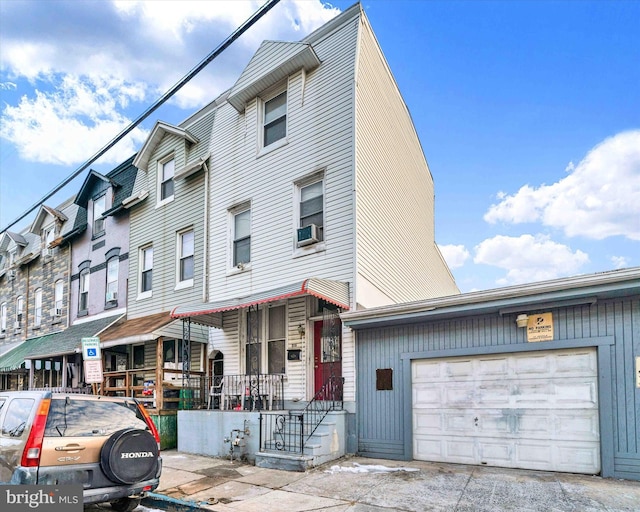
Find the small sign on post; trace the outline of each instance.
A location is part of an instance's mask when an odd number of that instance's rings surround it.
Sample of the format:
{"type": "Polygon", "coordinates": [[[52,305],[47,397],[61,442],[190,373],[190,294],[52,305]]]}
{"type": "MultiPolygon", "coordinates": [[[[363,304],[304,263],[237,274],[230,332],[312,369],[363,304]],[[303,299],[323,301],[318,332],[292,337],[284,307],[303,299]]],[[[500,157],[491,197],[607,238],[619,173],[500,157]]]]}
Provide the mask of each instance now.
{"type": "Polygon", "coordinates": [[[92,384],[101,383],[103,379],[103,371],[100,345],[100,341],[98,337],[90,337],[81,339],[84,364],[84,379],[86,384],[92,384]]]}

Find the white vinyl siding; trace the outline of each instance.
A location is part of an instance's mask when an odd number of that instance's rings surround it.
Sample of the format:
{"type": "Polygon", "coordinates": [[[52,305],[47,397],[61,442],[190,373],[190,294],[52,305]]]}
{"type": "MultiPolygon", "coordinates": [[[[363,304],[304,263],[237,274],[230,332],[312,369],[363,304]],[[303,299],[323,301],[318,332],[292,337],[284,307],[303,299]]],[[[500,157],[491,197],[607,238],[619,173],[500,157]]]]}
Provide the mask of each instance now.
{"type": "MultiPolygon", "coordinates": [[[[202,171],[187,178],[175,180],[174,200],[156,209],[159,200],[157,182],[158,161],[165,155],[173,155],[177,174],[186,166],[206,156],[209,151],[209,140],[215,112],[207,109],[202,115],[194,114],[183,127],[200,141],[196,144],[187,144],[183,138],[173,134],[166,134],[153,150],[149,159],[149,167],[146,173],[140,172],[134,188],[134,194],[146,190],[150,197],[130,210],[130,247],[141,247],[152,243],[154,248],[153,296],[144,300],[130,300],[127,305],[129,318],[134,318],[170,310],[178,305],[202,301],[203,287],[196,284],[201,283],[203,273],[204,243],[204,180],[207,174],[202,171]],[[193,286],[175,287],[178,279],[177,268],[176,233],[182,231],[187,226],[193,226],[194,239],[193,286]]],[[[140,289],[138,251],[131,251],[129,265],[129,297],[137,297],[140,289]]]]}
{"type": "MultiPolygon", "coordinates": [[[[357,270],[363,280],[371,284],[392,302],[403,302],[459,293],[455,283],[434,242],[434,185],[422,148],[407,108],[367,22],[363,20],[362,25],[357,75],[356,100],[356,138],[357,270]]],[[[358,293],[357,300],[365,306],[380,305],[368,303],[369,295],[358,293]]]]}

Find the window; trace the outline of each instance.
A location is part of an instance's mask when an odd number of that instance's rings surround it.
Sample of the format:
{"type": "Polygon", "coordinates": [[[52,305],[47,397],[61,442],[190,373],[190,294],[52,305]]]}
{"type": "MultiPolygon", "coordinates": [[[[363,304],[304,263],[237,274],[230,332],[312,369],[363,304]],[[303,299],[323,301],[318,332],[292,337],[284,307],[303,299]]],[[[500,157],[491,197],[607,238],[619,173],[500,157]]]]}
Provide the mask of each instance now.
{"type": "Polygon", "coordinates": [[[183,340],[167,339],[163,343],[163,364],[164,368],[175,369],[181,368],[181,364],[183,360],[183,340]]]}
{"type": "Polygon", "coordinates": [[[310,184],[299,187],[299,195],[300,199],[299,212],[299,227],[302,228],[315,225],[315,237],[319,241],[323,240],[323,181],[321,180],[310,184]]]}
{"type": "Polygon", "coordinates": [[[13,266],[16,262],[17,258],[17,249],[13,249],[9,251],[9,266],[13,266]]]}
{"type": "Polygon", "coordinates": [[[40,327],[42,323],[42,288],[37,288],[34,293],[34,327],[40,327]]]}
{"type": "Polygon", "coordinates": [[[64,280],[56,280],[54,287],[54,306],[56,310],[56,315],[61,315],[62,310],[63,306],[64,280]]]}
{"type": "Polygon", "coordinates": [[[251,236],[251,209],[247,209],[233,215],[233,266],[238,267],[250,262],[251,236]]]}
{"type": "Polygon", "coordinates": [[[285,373],[285,353],[286,331],[286,314],[285,305],[273,307],[268,309],[267,347],[268,351],[267,355],[268,359],[268,374],[285,373]]]}
{"type": "Polygon", "coordinates": [[[44,245],[42,251],[42,255],[45,256],[51,255],[52,249],[48,246],[54,241],[55,237],[55,230],[53,226],[43,229],[43,235],[44,245]]]}
{"type": "Polygon", "coordinates": [[[88,312],[89,285],[89,279],[90,273],[88,268],[80,271],[79,282],[79,307],[78,305],[79,312],[88,312]]]}
{"type": "Polygon", "coordinates": [[[159,163],[160,188],[159,195],[161,202],[167,200],[172,199],[174,195],[174,183],[175,161],[173,158],[163,163],[159,163]]]}
{"type": "Polygon", "coordinates": [[[194,230],[190,230],[178,234],[178,281],[183,282],[192,281],[194,276],[194,230]]]}
{"type": "Polygon", "coordinates": [[[287,115],[287,92],[285,91],[275,97],[269,100],[264,103],[263,134],[263,146],[266,147],[275,142],[286,137],[287,125],[286,121],[287,115]]]}
{"type": "Polygon", "coordinates": [[[5,302],[0,305],[0,332],[5,332],[7,327],[7,303],[5,302]]]}
{"type": "Polygon", "coordinates": [[[117,256],[108,260],[107,265],[107,271],[106,294],[105,301],[108,302],[117,301],[119,266],[119,257],[117,256]]]}
{"type": "Polygon", "coordinates": [[[286,333],[287,326],[286,307],[284,304],[257,310],[251,309],[247,312],[246,321],[245,368],[247,373],[263,373],[276,374],[285,373],[286,333]],[[266,339],[262,334],[266,332],[266,339]],[[266,360],[266,365],[262,363],[266,360]]]}
{"type": "Polygon", "coordinates": [[[141,267],[140,290],[141,293],[152,292],[153,259],[153,247],[149,246],[141,250],[140,261],[141,267]]]}
{"type": "Polygon", "coordinates": [[[23,315],[24,304],[24,300],[22,296],[21,296],[16,299],[16,327],[20,327],[22,321],[23,315]]]}
{"type": "Polygon", "coordinates": [[[105,229],[105,220],[102,216],[106,210],[106,195],[103,195],[93,200],[93,236],[95,236],[104,233],[105,229]]]}

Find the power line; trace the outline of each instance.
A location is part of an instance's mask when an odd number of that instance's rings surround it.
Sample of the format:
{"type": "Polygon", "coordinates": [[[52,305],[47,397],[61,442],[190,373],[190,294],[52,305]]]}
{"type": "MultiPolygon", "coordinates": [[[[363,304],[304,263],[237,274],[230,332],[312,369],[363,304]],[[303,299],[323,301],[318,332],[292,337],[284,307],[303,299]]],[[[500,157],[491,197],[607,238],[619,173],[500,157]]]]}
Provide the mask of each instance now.
{"type": "Polygon", "coordinates": [[[214,50],[210,53],[186,75],[166,92],[123,130],[62,182],[17,218],[0,231],[0,233],[6,231],[21,220],[51,197],[62,189],[121,140],[177,92],[233,43],[237,39],[281,0],[269,0],[261,7],[214,50]]]}

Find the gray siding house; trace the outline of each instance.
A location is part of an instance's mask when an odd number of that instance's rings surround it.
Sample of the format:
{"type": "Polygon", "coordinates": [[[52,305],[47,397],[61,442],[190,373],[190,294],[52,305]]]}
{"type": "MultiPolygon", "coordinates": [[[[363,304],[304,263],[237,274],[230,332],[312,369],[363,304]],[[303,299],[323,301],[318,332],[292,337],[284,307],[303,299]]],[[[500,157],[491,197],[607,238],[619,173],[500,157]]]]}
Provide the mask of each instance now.
{"type": "Polygon", "coordinates": [[[394,459],[435,461],[593,474],[640,481],[640,281],[640,267],[454,296],[343,313],[342,322],[355,333],[357,359],[357,451],[360,455],[394,459]]]}
{"type": "MultiPolygon", "coordinates": [[[[209,227],[205,253],[208,257],[206,301],[190,302],[174,297],[172,317],[191,325],[211,327],[208,358],[224,378],[211,383],[210,411],[180,411],[178,418],[178,448],[217,456],[229,452],[222,439],[245,422],[256,435],[248,436],[242,455],[259,460],[269,449],[269,432],[264,431],[265,445],[258,447],[258,411],[265,423],[296,409],[313,417],[312,408],[336,416],[324,436],[330,442],[314,453],[305,453],[305,463],[317,463],[353,450],[355,402],[357,392],[355,347],[351,331],[342,326],[339,312],[458,293],[457,287],[434,242],[434,183],[409,113],[365,15],[358,3],[299,42],[264,41],[230,90],[215,101],[211,138],[206,217],[209,227]],[[421,234],[408,240],[410,232],[421,234]]],[[[194,200],[191,212],[204,202],[194,200]]]]}

